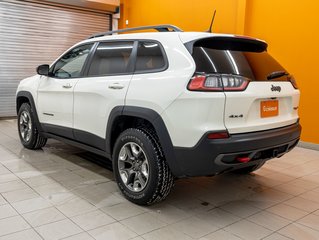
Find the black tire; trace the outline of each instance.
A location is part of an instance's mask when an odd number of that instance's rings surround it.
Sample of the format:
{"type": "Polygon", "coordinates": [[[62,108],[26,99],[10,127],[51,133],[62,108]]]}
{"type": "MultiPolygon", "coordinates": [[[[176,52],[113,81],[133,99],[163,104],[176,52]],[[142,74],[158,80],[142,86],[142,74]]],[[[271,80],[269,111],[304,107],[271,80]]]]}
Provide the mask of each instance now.
{"type": "Polygon", "coordinates": [[[234,171],[233,172],[237,174],[248,174],[253,172],[261,168],[265,163],[265,161],[264,161],[262,162],[261,162],[257,164],[242,168],[238,169],[234,171]]]}
{"type": "Polygon", "coordinates": [[[29,149],[33,149],[33,150],[42,148],[46,144],[47,140],[47,139],[40,135],[36,125],[35,119],[33,113],[33,112],[29,103],[23,103],[20,108],[18,114],[18,122],[17,120],[18,129],[20,140],[23,146],[29,149]],[[29,125],[30,133],[28,138],[24,137],[22,122],[23,120],[22,114],[27,117],[27,121],[31,123],[29,125]]]}
{"type": "Polygon", "coordinates": [[[163,200],[166,198],[174,184],[174,179],[165,160],[163,153],[156,136],[153,131],[150,131],[146,128],[132,128],[128,129],[121,133],[115,143],[113,155],[113,169],[116,180],[120,190],[127,199],[132,202],[139,205],[150,205],[163,200]],[[132,143],[141,148],[148,162],[148,180],[143,189],[138,192],[131,190],[123,180],[120,173],[119,161],[120,151],[126,146],[132,143]]]}

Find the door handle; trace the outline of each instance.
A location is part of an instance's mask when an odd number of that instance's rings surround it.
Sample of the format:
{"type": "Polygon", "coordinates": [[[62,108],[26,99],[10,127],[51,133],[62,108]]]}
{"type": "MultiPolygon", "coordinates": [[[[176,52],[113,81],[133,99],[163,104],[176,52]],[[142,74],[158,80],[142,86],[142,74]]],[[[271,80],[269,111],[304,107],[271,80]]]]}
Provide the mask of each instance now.
{"type": "Polygon", "coordinates": [[[67,89],[72,88],[72,85],[70,83],[66,83],[68,84],[62,85],[62,87],[67,89]]]}
{"type": "Polygon", "coordinates": [[[116,89],[114,90],[118,89],[116,90],[120,89],[123,89],[124,87],[125,86],[118,83],[114,83],[112,84],[111,84],[107,87],[110,89],[116,89]]]}

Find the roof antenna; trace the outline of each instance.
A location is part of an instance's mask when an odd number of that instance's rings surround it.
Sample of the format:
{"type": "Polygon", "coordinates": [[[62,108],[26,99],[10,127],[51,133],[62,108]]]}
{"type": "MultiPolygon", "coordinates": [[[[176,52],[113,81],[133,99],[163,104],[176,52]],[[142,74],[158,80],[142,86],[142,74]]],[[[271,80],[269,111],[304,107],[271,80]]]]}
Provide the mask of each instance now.
{"type": "Polygon", "coordinates": [[[210,26],[208,30],[206,32],[212,33],[212,28],[214,21],[216,13],[216,10],[214,10],[214,13],[211,21],[210,26]]]}

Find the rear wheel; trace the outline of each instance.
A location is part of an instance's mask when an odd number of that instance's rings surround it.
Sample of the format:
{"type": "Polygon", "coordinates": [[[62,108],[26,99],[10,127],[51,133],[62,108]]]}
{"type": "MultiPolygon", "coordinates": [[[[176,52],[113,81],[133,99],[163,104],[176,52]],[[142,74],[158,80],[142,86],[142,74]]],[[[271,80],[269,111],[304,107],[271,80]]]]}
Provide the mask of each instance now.
{"type": "Polygon", "coordinates": [[[257,170],[261,168],[265,163],[266,162],[263,162],[250,166],[238,169],[232,172],[239,174],[248,174],[257,170]]]}
{"type": "Polygon", "coordinates": [[[47,138],[42,137],[39,133],[34,119],[30,105],[27,103],[23,103],[20,108],[18,114],[18,129],[20,140],[24,147],[28,148],[29,149],[39,149],[46,145],[47,139],[47,138]]]}
{"type": "Polygon", "coordinates": [[[131,202],[141,205],[150,205],[166,198],[170,191],[174,183],[174,179],[169,169],[164,157],[160,146],[154,134],[146,129],[136,129],[132,128],[124,131],[118,138],[115,144],[113,158],[113,170],[119,187],[124,196],[131,202]]]}

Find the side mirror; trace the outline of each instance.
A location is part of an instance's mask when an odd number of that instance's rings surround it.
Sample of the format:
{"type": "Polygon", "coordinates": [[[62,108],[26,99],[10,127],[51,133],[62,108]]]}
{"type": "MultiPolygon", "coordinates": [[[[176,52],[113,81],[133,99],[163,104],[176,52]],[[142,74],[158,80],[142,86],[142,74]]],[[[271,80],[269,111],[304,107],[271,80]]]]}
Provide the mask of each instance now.
{"type": "Polygon", "coordinates": [[[39,66],[38,66],[36,70],[39,75],[41,75],[48,76],[49,74],[49,66],[48,64],[44,64],[39,66]]]}

